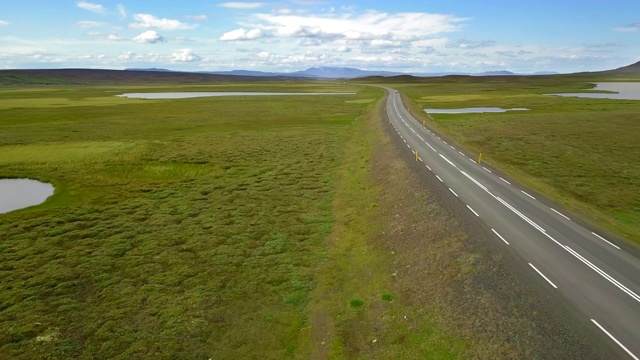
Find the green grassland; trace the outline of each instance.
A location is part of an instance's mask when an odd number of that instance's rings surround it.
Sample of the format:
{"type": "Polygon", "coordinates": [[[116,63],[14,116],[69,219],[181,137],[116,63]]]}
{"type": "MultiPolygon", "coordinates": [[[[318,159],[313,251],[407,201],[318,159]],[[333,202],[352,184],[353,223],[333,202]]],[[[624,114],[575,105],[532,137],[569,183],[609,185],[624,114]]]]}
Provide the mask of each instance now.
{"type": "MultiPolygon", "coordinates": [[[[491,293],[486,277],[499,271],[482,261],[496,256],[467,248],[470,239],[461,226],[412,173],[382,126],[382,89],[331,82],[227,82],[216,84],[183,84],[77,85],[62,78],[21,80],[0,89],[0,177],[27,177],[54,183],[57,192],[42,205],[0,215],[0,359],[67,358],[273,359],[526,358],[533,353],[546,354],[548,341],[525,310],[491,293]],[[357,92],[353,95],[274,97],[220,97],[172,100],[140,100],[115,97],[119,93],[155,91],[357,92]],[[475,294],[461,300],[460,293],[475,294]]],[[[574,152],[600,144],[596,155],[577,163],[582,172],[591,161],[606,161],[609,173],[626,165],[631,180],[638,175],[633,137],[634,102],[592,102],[544,96],[547,92],[576,91],[587,83],[576,79],[522,78],[475,79],[462,77],[397,84],[419,114],[419,106],[465,107],[482,105],[532,108],[532,112],[448,117],[434,116],[434,125],[526,182],[545,190],[560,189],[543,177],[532,177],[535,169],[562,171],[566,161],[577,161],[574,152]],[[600,136],[617,139],[623,159],[614,159],[600,136]],[[537,143],[540,149],[533,167],[527,151],[537,143]],[[588,117],[599,108],[610,130],[601,130],[603,118],[588,117]]],[[[594,204],[565,194],[567,205],[594,204]]]]}
{"type": "Polygon", "coordinates": [[[0,90],[0,177],[29,177],[54,183],[57,192],[43,205],[0,215],[0,358],[281,358],[294,355],[308,319],[305,309],[318,265],[327,257],[323,242],[333,224],[332,202],[336,169],[341,160],[345,134],[364,109],[363,99],[378,98],[380,92],[351,87],[303,83],[224,86],[225,91],[251,90],[290,91],[358,91],[358,95],[259,98],[253,97],[207,98],[177,100],[132,100],[114,97],[114,93],[131,91],[220,90],[221,86],[91,87],[18,88],[0,90]]]}
{"type": "Polygon", "coordinates": [[[381,89],[319,82],[263,83],[249,84],[121,86],[51,86],[35,88],[23,85],[0,90],[0,177],[27,177],[53,183],[57,191],[44,204],[0,216],[0,359],[137,358],[212,359],[350,358],[429,357],[445,359],[459,358],[466,343],[442,327],[435,312],[408,302],[391,290],[390,254],[370,245],[380,227],[375,202],[379,190],[370,178],[371,162],[381,130],[371,130],[379,121],[381,89]],[[133,100],[112,96],[124,92],[173,91],[242,91],[357,92],[353,95],[277,97],[222,97],[173,100],[133,100]],[[332,333],[323,341],[315,335],[325,330],[332,333]],[[381,339],[372,349],[372,339],[381,339]]]}
{"type": "Polygon", "coordinates": [[[413,103],[414,112],[473,153],[481,153],[487,162],[503,170],[526,185],[549,196],[583,217],[640,244],[640,148],[637,137],[640,132],[640,102],[635,100],[617,100],[555,97],[546,94],[566,92],[583,92],[592,88],[595,82],[610,79],[591,75],[567,76],[505,77],[448,77],[396,85],[413,103]],[[421,110],[425,108],[457,108],[495,106],[506,108],[525,107],[531,110],[498,113],[448,115],[432,114],[430,120],[421,110]]]}

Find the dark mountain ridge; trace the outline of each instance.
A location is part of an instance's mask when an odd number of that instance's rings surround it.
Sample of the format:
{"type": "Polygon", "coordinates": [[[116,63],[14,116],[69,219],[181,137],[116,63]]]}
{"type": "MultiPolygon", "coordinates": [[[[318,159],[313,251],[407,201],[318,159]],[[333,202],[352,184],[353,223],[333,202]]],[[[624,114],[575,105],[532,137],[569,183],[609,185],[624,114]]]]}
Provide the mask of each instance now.
{"type": "MultiPolygon", "coordinates": [[[[91,69],[30,69],[0,70],[0,85],[54,85],[68,84],[72,85],[111,84],[201,84],[227,82],[269,81],[279,80],[344,79],[365,78],[369,81],[377,79],[395,79],[399,81],[414,81],[426,77],[431,77],[508,76],[553,76],[557,74],[546,72],[527,75],[514,73],[506,70],[477,73],[417,73],[411,74],[387,71],[360,70],[355,68],[339,67],[314,67],[301,71],[285,73],[240,70],[213,72],[184,72],[158,68],[115,70],[91,69]]],[[[574,74],[562,74],[562,76],[573,75],[603,75],[609,77],[640,77],[640,61],[630,65],[607,71],[578,73],[574,74]]]]}

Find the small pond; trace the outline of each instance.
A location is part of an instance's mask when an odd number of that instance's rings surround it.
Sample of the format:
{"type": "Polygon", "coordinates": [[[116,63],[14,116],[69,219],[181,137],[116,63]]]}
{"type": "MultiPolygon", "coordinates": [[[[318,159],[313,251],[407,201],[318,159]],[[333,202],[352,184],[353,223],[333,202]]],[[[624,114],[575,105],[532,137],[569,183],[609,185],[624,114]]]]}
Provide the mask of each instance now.
{"type": "Polygon", "coordinates": [[[52,184],[40,182],[35,180],[27,179],[0,179],[0,214],[36,205],[43,203],[46,199],[54,193],[54,188],[52,184]]]}
{"type": "Polygon", "coordinates": [[[354,92],[343,92],[321,93],[289,93],[281,92],[283,93],[271,92],[159,92],[157,93],[127,93],[116,96],[134,99],[179,99],[203,97],[239,96],[292,96],[315,95],[354,95],[354,92]]]}
{"type": "Polygon", "coordinates": [[[630,100],[640,100],[640,82],[604,82],[600,83],[596,83],[596,87],[592,90],[598,90],[616,92],[614,93],[569,93],[547,94],[556,96],[569,97],[594,98],[603,99],[630,100]]]}
{"type": "Polygon", "coordinates": [[[502,113],[508,111],[525,111],[530,109],[524,108],[517,108],[505,109],[497,107],[474,107],[472,108],[445,109],[425,109],[425,112],[432,114],[453,114],[476,113],[502,113]]]}

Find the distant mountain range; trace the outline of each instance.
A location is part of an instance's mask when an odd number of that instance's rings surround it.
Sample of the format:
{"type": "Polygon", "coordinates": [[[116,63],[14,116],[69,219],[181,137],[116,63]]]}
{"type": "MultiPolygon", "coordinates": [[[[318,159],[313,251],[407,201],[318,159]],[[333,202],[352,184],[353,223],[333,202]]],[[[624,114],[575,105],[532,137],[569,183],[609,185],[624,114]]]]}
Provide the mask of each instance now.
{"type": "MultiPolygon", "coordinates": [[[[247,76],[262,77],[283,77],[306,78],[339,79],[349,79],[374,76],[388,77],[392,76],[409,75],[423,77],[434,77],[452,75],[487,76],[531,75],[545,75],[558,74],[555,72],[549,72],[529,74],[519,74],[504,70],[478,73],[449,72],[429,73],[412,72],[408,73],[387,71],[363,70],[347,67],[313,67],[302,71],[288,72],[267,72],[247,70],[217,71],[201,71],[197,73],[221,75],[247,76]]],[[[157,68],[128,68],[127,71],[173,72],[172,70],[157,68]]]]}
{"type": "MultiPolygon", "coordinates": [[[[378,81],[390,78],[394,81],[401,81],[414,82],[425,81],[425,77],[434,77],[451,75],[462,76],[507,76],[530,75],[552,75],[556,72],[549,72],[530,74],[518,74],[508,71],[493,71],[473,74],[467,73],[406,73],[383,71],[372,71],[341,67],[316,67],[301,71],[285,73],[242,70],[211,72],[196,72],[176,71],[160,68],[151,68],[118,70],[69,68],[65,69],[16,69],[0,70],[0,86],[9,85],[46,85],[127,84],[165,84],[169,83],[190,84],[216,83],[227,82],[248,82],[282,80],[319,79],[347,79],[368,77],[370,81],[378,81]]],[[[578,76],[601,77],[607,79],[631,79],[640,78],[640,61],[630,65],[611,70],[558,75],[562,76],[578,76]]]]}

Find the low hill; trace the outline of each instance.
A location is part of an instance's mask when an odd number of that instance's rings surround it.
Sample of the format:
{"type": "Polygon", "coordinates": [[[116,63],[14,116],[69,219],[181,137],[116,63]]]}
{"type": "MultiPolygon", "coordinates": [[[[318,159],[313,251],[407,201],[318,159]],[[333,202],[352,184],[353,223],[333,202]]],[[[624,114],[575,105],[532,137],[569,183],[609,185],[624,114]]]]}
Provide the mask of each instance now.
{"type": "Polygon", "coordinates": [[[227,75],[186,72],[140,70],[112,70],[90,69],[36,69],[34,70],[0,70],[0,84],[5,86],[14,85],[95,85],[108,83],[113,85],[126,84],[164,84],[168,83],[175,84],[200,84],[226,82],[269,81],[278,80],[283,78],[270,76],[266,77],[253,76],[227,75]]]}
{"type": "Polygon", "coordinates": [[[581,74],[587,74],[592,75],[603,76],[610,79],[617,80],[615,79],[624,80],[635,80],[640,79],[640,61],[629,65],[625,66],[611,70],[608,70],[596,72],[592,72],[580,73],[581,74]]]}
{"type": "Polygon", "coordinates": [[[613,70],[605,71],[608,73],[629,74],[631,74],[640,75],[640,61],[633,64],[622,67],[613,70]]]}

